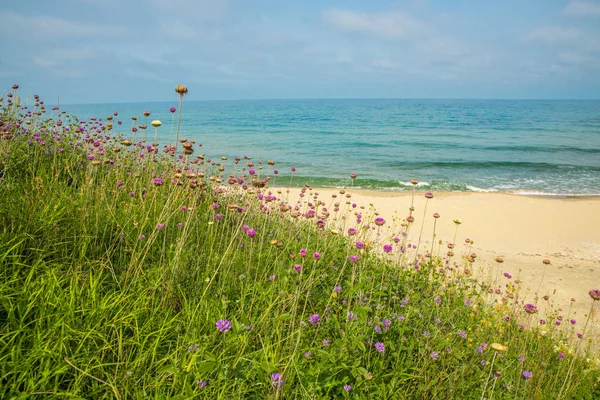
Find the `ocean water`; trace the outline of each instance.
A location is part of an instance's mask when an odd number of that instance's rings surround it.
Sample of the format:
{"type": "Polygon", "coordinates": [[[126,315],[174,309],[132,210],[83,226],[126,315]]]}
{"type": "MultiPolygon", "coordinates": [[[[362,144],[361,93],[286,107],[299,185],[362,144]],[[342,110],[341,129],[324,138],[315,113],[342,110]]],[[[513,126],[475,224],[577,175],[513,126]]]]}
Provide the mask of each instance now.
{"type": "MultiPolygon", "coordinates": [[[[297,186],[307,183],[315,187],[347,187],[351,185],[350,173],[357,173],[353,186],[358,188],[393,191],[411,190],[410,179],[418,179],[420,190],[443,191],[500,191],[524,194],[557,195],[600,195],[600,101],[538,100],[429,100],[405,99],[290,100],[209,101],[189,102],[184,99],[180,135],[203,145],[195,150],[208,158],[248,156],[254,161],[272,159],[280,172],[277,179],[289,184],[290,166],[297,167],[292,183],[297,186]]],[[[176,97],[173,102],[78,105],[66,105],[61,108],[83,120],[93,117],[104,118],[117,110],[123,133],[130,134],[132,116],[139,116],[138,123],[145,123],[150,127],[150,120],[159,119],[164,123],[159,130],[159,142],[168,143],[172,118],[169,107],[179,105],[176,97]],[[153,113],[147,120],[142,114],[145,109],[153,113]]],[[[148,129],[149,140],[154,134],[153,129],[148,129]]]]}

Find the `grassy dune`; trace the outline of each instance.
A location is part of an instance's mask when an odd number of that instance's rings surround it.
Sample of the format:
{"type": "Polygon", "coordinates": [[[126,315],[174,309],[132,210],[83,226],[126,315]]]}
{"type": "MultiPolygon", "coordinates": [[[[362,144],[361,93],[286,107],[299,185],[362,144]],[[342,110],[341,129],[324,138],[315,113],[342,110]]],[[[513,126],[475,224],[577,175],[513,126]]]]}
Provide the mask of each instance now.
{"type": "MultiPolygon", "coordinates": [[[[410,210],[404,221],[384,221],[372,210],[353,206],[351,196],[343,191],[331,198],[321,198],[315,189],[305,188],[299,200],[272,184],[290,183],[294,172],[276,174],[276,163],[242,158],[209,160],[196,153],[195,143],[187,142],[167,148],[150,143],[154,132],[143,116],[121,125],[116,114],[84,122],[57,109],[47,110],[40,99],[21,100],[16,86],[1,99],[0,119],[0,398],[215,398],[492,399],[600,399],[600,360],[593,354],[586,336],[599,292],[591,292],[588,320],[574,322],[582,338],[568,339],[568,320],[559,318],[540,323],[536,305],[523,305],[519,300],[519,282],[507,274],[504,281],[486,284],[470,278],[473,260],[468,244],[455,245],[456,238],[444,238],[443,246],[409,242],[407,232],[420,229],[423,210],[410,210]]],[[[172,127],[153,124],[178,136],[177,117],[172,127]]]]}

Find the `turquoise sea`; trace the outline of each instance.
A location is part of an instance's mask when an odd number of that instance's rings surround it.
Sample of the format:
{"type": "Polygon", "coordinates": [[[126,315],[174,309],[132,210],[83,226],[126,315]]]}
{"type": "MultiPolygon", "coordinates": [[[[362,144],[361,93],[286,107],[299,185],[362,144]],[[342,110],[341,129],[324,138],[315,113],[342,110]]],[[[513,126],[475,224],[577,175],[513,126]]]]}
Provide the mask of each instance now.
{"type": "MultiPolygon", "coordinates": [[[[358,174],[353,187],[380,190],[399,191],[412,189],[409,180],[418,179],[420,190],[443,191],[503,191],[524,194],[557,195],[600,195],[600,101],[540,100],[429,100],[405,99],[290,100],[210,101],[193,102],[184,100],[180,135],[203,145],[195,150],[208,158],[250,156],[254,161],[274,159],[281,176],[289,177],[291,165],[296,167],[294,185],[310,184],[316,187],[350,187],[350,173],[358,174]]],[[[122,133],[129,134],[133,116],[139,116],[138,125],[156,119],[162,120],[159,136],[160,143],[168,143],[172,115],[168,108],[179,106],[178,97],[171,102],[75,105],[65,105],[60,108],[84,120],[92,117],[103,118],[117,111],[122,133]],[[145,109],[153,113],[146,119],[142,114],[145,109]]],[[[148,129],[148,139],[153,136],[153,129],[148,129]]]]}

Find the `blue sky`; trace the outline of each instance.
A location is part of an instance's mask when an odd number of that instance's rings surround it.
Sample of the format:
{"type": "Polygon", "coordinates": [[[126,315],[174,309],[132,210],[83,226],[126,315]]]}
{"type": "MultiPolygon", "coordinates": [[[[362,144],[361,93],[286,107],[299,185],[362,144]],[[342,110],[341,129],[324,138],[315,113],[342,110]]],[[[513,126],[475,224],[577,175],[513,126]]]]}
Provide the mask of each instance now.
{"type": "Polygon", "coordinates": [[[600,98],[600,0],[563,1],[553,0],[416,0],[398,1],[376,0],[71,0],[4,1],[0,6],[0,92],[18,82],[26,94],[38,93],[50,102],[59,95],[62,103],[157,101],[173,99],[175,84],[186,84],[189,88],[189,100],[220,99],[303,98],[600,98]]]}

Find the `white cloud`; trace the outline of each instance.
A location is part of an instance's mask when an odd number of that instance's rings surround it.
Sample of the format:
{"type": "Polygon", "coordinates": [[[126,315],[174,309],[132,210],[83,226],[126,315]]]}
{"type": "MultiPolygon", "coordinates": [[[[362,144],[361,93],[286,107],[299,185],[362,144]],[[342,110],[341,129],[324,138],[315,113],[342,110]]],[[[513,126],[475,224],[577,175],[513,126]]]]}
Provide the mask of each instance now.
{"type": "Polygon", "coordinates": [[[424,23],[408,14],[403,12],[377,13],[361,13],[349,10],[344,10],[335,8],[323,12],[322,16],[325,22],[336,28],[344,30],[368,32],[387,39],[406,39],[421,36],[427,33],[427,28],[424,23]]]}
{"type": "Polygon", "coordinates": [[[118,36],[124,33],[125,29],[119,26],[104,24],[85,23],[67,20],[63,18],[50,16],[24,16],[20,14],[8,11],[0,11],[0,30],[5,30],[12,33],[17,32],[27,32],[45,37],[71,37],[92,36],[97,37],[118,36]]]}
{"type": "Polygon", "coordinates": [[[600,16],[600,2],[584,1],[572,1],[564,10],[565,14],[572,16],[581,17],[596,17],[600,16]]]}
{"type": "Polygon", "coordinates": [[[527,36],[527,39],[531,41],[539,41],[551,44],[560,44],[569,43],[579,38],[581,33],[578,29],[549,25],[547,26],[543,26],[538,28],[527,36]]]}

